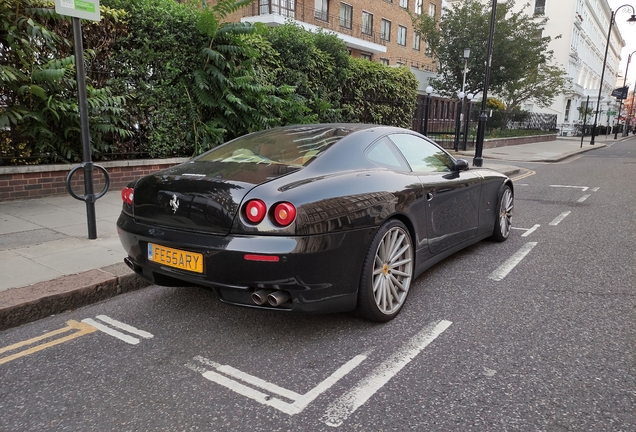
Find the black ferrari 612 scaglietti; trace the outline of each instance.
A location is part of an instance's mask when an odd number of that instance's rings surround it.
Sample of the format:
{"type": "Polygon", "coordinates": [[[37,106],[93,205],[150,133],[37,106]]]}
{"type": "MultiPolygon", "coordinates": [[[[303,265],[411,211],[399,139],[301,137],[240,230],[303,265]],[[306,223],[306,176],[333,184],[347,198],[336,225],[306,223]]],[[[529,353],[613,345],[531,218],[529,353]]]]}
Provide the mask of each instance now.
{"type": "Polygon", "coordinates": [[[123,210],[117,223],[120,239],[129,256],[124,260],[134,271],[153,283],[166,286],[200,285],[213,288],[223,302],[250,307],[306,312],[338,312],[356,310],[361,317],[376,321],[388,321],[397,315],[404,304],[414,278],[444,258],[483,239],[506,240],[510,232],[513,207],[513,185],[509,178],[493,170],[469,167],[466,160],[456,159],[432,141],[413,131],[393,127],[359,124],[316,124],[275,128],[242,136],[182,164],[139,179],[122,190],[123,210]]]}

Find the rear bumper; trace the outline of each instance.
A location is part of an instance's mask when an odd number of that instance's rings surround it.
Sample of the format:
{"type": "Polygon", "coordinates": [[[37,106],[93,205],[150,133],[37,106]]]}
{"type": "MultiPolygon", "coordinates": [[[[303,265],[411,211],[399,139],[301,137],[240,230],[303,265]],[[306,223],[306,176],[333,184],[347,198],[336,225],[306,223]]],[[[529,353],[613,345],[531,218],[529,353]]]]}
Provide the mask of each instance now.
{"type": "Polygon", "coordinates": [[[294,237],[230,235],[222,237],[183,231],[137,223],[131,216],[122,213],[117,222],[118,231],[121,242],[128,255],[129,264],[139,275],[158,285],[175,286],[197,285],[213,288],[224,302],[245,306],[299,312],[340,312],[353,310],[356,306],[358,285],[364,256],[375,229],[367,229],[320,235],[294,237]],[[199,274],[173,268],[147,261],[147,246],[150,242],[173,248],[201,253],[204,258],[203,274],[199,274]],[[258,290],[289,292],[290,299],[278,307],[254,304],[251,294],[258,290]],[[246,254],[277,256],[278,262],[249,261],[245,259],[246,254]]]}

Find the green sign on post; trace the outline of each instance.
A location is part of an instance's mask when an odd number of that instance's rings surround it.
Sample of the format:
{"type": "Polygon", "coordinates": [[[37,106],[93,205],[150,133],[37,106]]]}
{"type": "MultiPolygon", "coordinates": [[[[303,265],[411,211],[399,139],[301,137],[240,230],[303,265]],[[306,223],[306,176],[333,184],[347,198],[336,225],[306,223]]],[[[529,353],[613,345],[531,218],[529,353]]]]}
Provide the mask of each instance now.
{"type": "Polygon", "coordinates": [[[607,111],[607,115],[610,116],[614,116],[618,113],[615,111],[607,111]]]}
{"type": "Polygon", "coordinates": [[[55,10],[58,14],[67,16],[96,21],[100,21],[100,15],[99,0],[55,0],[55,10]]]}
{"type": "Polygon", "coordinates": [[[108,189],[109,179],[106,170],[92,163],[88,115],[86,80],[81,25],[80,19],[100,21],[100,13],[99,0],[55,0],[55,10],[59,15],[72,17],[74,49],[77,83],[79,111],[83,152],[83,163],[70,171],[67,177],[67,185],[69,192],[74,198],[85,201],[86,207],[88,231],[88,239],[97,239],[95,207],[95,200],[104,194],[94,194],[93,172],[95,168],[101,169],[105,175],[106,185],[104,192],[108,189]],[[84,196],[79,196],[71,191],[71,175],[79,169],[83,167],[85,192],[84,196]]]}

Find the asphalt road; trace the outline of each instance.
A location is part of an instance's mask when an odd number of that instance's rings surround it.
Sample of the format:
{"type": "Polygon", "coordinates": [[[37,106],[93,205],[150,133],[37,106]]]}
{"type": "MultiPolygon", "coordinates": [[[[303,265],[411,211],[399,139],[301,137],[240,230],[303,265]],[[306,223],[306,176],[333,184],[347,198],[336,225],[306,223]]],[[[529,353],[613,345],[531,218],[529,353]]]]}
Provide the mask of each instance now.
{"type": "Polygon", "coordinates": [[[211,291],[195,288],[167,288],[155,286],[0,333],[0,431],[61,430],[138,431],[161,430],[248,431],[342,430],[355,431],[577,430],[627,431],[636,429],[636,322],[635,317],[636,207],[636,140],[629,140],[556,164],[526,164],[527,176],[515,180],[515,230],[505,244],[482,242],[440,263],[416,280],[405,307],[397,319],[384,325],[365,322],[345,314],[308,316],[280,314],[223,305],[211,291]],[[109,332],[93,330],[102,323],[109,332]]]}

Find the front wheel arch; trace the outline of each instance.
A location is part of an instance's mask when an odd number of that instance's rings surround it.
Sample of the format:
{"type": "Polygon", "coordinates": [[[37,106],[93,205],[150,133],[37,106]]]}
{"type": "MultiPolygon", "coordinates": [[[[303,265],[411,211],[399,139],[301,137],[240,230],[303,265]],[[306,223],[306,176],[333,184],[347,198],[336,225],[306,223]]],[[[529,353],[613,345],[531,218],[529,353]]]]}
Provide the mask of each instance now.
{"type": "Polygon", "coordinates": [[[506,241],[509,236],[512,225],[512,220],[514,205],[514,193],[512,185],[508,181],[501,186],[498,195],[495,222],[491,240],[498,242],[506,241]]]}
{"type": "Polygon", "coordinates": [[[385,322],[394,318],[401,310],[405,302],[414,278],[415,264],[415,248],[410,230],[399,219],[393,218],[383,223],[374,236],[368,247],[364,260],[359,282],[357,312],[359,316],[370,321],[385,322]]]}

